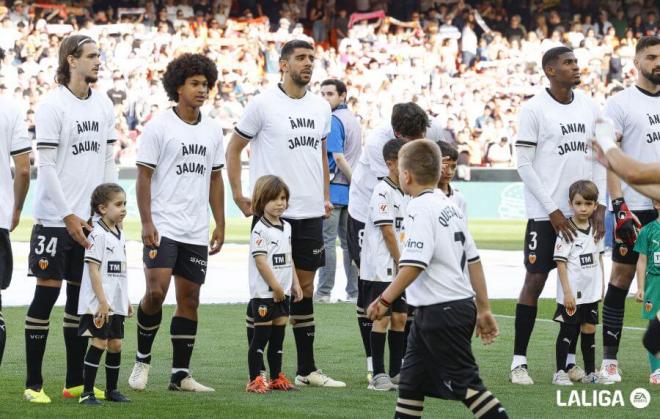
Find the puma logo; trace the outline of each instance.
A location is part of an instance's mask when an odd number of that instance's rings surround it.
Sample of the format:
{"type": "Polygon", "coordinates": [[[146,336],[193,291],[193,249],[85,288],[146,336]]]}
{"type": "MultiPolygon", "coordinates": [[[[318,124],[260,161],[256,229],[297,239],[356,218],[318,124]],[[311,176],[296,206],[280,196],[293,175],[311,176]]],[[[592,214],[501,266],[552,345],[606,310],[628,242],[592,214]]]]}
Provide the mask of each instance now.
{"type": "Polygon", "coordinates": [[[451,380],[443,380],[443,383],[449,390],[453,392],[452,384],[451,380]]]}
{"type": "Polygon", "coordinates": [[[106,247],[106,250],[110,252],[110,253],[114,253],[114,248],[112,247],[106,247]]]}
{"type": "Polygon", "coordinates": [[[571,344],[571,340],[567,338],[564,338],[563,341],[570,345],[571,344]]]}
{"type": "Polygon", "coordinates": [[[660,246],[660,242],[654,239],[652,239],[653,244],[656,246],[660,246]]]}
{"type": "Polygon", "coordinates": [[[611,336],[615,339],[618,340],[619,338],[619,336],[621,332],[619,332],[613,333],[613,332],[608,330],[607,333],[607,334],[611,336]]]}
{"type": "Polygon", "coordinates": [[[409,214],[408,216],[412,221],[416,221],[415,220],[416,215],[413,215],[409,214]]]}
{"type": "Polygon", "coordinates": [[[378,196],[379,196],[386,200],[387,198],[387,196],[383,193],[379,193],[378,196]]]}
{"type": "Polygon", "coordinates": [[[583,249],[583,245],[581,243],[577,242],[576,241],[575,246],[581,249],[583,249]]]}

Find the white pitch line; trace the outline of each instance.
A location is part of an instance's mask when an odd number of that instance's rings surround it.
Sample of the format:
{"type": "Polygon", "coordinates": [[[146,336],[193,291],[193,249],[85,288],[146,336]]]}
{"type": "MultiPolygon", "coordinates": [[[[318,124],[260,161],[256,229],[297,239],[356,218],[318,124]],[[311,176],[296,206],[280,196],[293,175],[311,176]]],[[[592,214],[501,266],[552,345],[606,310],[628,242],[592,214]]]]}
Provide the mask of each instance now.
{"type": "MultiPolygon", "coordinates": [[[[646,331],[646,328],[624,326],[623,329],[630,330],[642,331],[646,331]]],[[[515,316],[494,314],[496,315],[493,316],[497,317],[511,319],[515,319],[515,316]]],[[[536,322],[541,322],[556,323],[552,320],[546,319],[536,319],[536,322]]]]}

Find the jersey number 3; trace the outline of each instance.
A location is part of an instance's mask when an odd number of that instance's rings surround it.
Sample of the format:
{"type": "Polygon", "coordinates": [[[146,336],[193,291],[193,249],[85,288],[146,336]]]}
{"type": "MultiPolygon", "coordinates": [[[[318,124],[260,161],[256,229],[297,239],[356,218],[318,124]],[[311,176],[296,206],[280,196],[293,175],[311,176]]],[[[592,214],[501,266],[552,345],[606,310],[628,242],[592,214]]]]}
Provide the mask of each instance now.
{"type": "Polygon", "coordinates": [[[56,257],[57,243],[58,237],[51,237],[46,245],[46,237],[41,235],[37,236],[38,244],[34,250],[36,255],[40,255],[44,253],[44,251],[52,257],[56,257]]]}

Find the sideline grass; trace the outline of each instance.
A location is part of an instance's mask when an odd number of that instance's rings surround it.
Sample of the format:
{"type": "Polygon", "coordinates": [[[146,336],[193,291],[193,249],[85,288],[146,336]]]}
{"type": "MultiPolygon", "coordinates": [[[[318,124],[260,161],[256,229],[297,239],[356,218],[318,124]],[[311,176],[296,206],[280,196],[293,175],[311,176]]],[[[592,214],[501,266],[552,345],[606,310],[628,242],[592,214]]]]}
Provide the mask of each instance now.
{"type": "MultiPolygon", "coordinates": [[[[522,250],[525,221],[499,220],[469,220],[469,226],[470,230],[477,244],[478,248],[483,249],[508,250],[522,250]]],[[[225,242],[230,243],[249,243],[249,235],[250,219],[244,218],[227,218],[226,223],[226,235],[225,242]]],[[[17,229],[11,233],[11,241],[24,242],[29,242],[33,219],[23,218],[17,229]]],[[[126,219],[124,223],[124,230],[128,240],[141,240],[140,222],[136,219],[126,219]]]]}
{"type": "MultiPolygon", "coordinates": [[[[392,418],[396,397],[395,392],[379,393],[366,390],[364,359],[352,304],[316,304],[317,322],[316,353],[317,364],[335,378],[345,380],[349,387],[345,389],[320,389],[306,388],[294,393],[274,393],[263,396],[245,393],[247,362],[243,304],[201,306],[199,331],[192,362],[193,374],[200,382],[217,388],[214,394],[194,394],[174,393],[166,390],[171,360],[171,349],[168,330],[173,306],[164,307],[164,321],[154,346],[153,361],[148,390],[140,393],[128,390],[126,381],[130,372],[135,351],[135,319],[127,319],[119,388],[134,400],[132,404],[120,405],[107,403],[97,409],[80,406],[73,400],[65,400],[60,397],[65,361],[61,329],[62,308],[55,308],[51,317],[51,329],[44,365],[45,390],[53,399],[53,404],[40,406],[31,405],[21,400],[25,374],[23,324],[26,307],[14,307],[3,310],[7,320],[8,340],[4,362],[0,369],[0,418],[142,417],[177,418],[201,417],[226,418],[392,418]]],[[[554,343],[559,326],[552,322],[537,322],[529,350],[531,373],[537,384],[528,387],[512,386],[507,382],[513,339],[513,318],[498,317],[501,333],[496,343],[485,347],[475,339],[473,346],[482,377],[489,388],[503,403],[511,418],[601,418],[606,416],[622,418],[656,418],[660,407],[660,389],[649,386],[647,359],[640,342],[642,330],[624,330],[620,358],[624,384],[607,387],[578,385],[572,388],[586,391],[590,399],[592,389],[622,390],[626,407],[580,407],[561,408],[556,406],[556,387],[550,384],[554,366],[554,343]],[[641,410],[634,409],[629,402],[630,391],[642,386],[651,392],[652,402],[648,408],[641,410]]],[[[460,403],[427,398],[424,411],[425,418],[469,418],[468,410],[460,403]]],[[[291,329],[287,327],[284,356],[284,370],[290,378],[294,374],[295,350],[291,329]]],[[[645,327],[645,322],[640,317],[640,305],[628,300],[626,310],[626,326],[645,327]]],[[[493,300],[493,311],[499,315],[513,315],[515,308],[515,300],[493,300]]],[[[541,300],[538,319],[550,319],[554,308],[554,300],[541,300]]],[[[600,329],[597,335],[597,365],[601,360],[600,329]]],[[[103,387],[105,374],[101,367],[97,382],[103,387]]],[[[564,402],[568,397],[568,390],[564,389],[564,402]]]]}

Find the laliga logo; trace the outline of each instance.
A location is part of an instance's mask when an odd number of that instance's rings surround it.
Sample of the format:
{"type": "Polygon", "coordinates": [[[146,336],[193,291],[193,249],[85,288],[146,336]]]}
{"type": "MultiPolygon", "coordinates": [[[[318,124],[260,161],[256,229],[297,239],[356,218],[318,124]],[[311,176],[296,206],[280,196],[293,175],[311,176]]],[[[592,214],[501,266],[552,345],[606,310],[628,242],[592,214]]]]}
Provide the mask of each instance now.
{"type": "MultiPolygon", "coordinates": [[[[616,390],[612,391],[606,390],[594,390],[590,393],[586,390],[571,390],[567,400],[563,398],[562,391],[557,389],[556,394],[556,405],[560,407],[610,407],[619,406],[624,407],[625,405],[623,394],[621,390],[616,390]]],[[[651,401],[651,395],[645,388],[638,388],[631,391],[629,399],[632,406],[638,409],[642,409],[648,407],[651,401]]]]}

